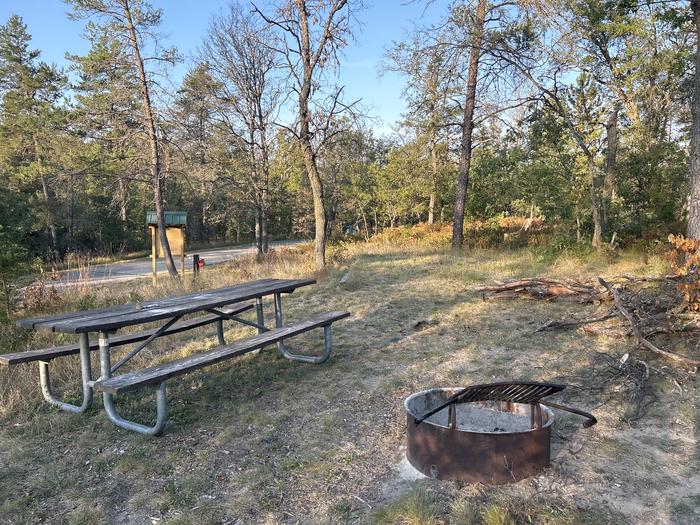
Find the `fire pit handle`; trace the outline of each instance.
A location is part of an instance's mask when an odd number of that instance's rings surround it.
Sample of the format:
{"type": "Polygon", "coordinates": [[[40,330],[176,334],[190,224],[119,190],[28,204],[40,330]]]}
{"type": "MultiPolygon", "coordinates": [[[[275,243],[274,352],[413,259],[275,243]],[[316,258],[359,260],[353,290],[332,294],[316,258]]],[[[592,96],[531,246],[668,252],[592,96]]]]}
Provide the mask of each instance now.
{"type": "Polygon", "coordinates": [[[587,412],[578,409],[547,401],[546,402],[541,400],[540,403],[551,408],[554,408],[570,412],[582,416],[588,419],[582,425],[583,428],[589,428],[597,423],[597,418],[591,414],[587,412]]]}

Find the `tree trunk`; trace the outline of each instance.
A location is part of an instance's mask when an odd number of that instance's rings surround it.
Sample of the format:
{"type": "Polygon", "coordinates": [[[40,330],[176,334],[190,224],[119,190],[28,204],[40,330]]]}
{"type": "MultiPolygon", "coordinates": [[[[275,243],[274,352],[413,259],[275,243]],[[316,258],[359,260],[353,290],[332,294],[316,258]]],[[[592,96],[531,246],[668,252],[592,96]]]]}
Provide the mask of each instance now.
{"type": "Polygon", "coordinates": [[[301,37],[300,46],[301,55],[300,59],[303,64],[303,78],[299,95],[299,114],[300,122],[299,143],[311,189],[313,198],[315,225],[315,246],[314,253],[316,270],[324,270],[326,263],[325,257],[327,240],[327,218],[324,199],[324,189],[317,165],[316,158],[312,143],[312,137],[310,130],[311,113],[309,109],[309,101],[313,79],[313,72],[310,37],[308,22],[308,13],[305,2],[301,0],[296,0],[300,18],[300,33],[301,37]]]}
{"type": "Polygon", "coordinates": [[[576,210],[576,233],[577,243],[581,242],[581,227],[580,219],[578,211],[578,207],[576,210]]]}
{"type": "Polygon", "coordinates": [[[311,150],[311,145],[304,143],[311,140],[308,136],[308,123],[306,127],[307,138],[302,144],[301,148],[308,179],[311,186],[313,199],[315,226],[315,247],[314,252],[315,266],[317,270],[321,270],[325,268],[326,261],[325,256],[327,240],[327,221],[324,197],[324,191],[322,182],[317,167],[314,154],[311,150]]]}
{"type": "Polygon", "coordinates": [[[479,62],[487,7],[487,0],[479,0],[477,5],[474,32],[471,44],[465,104],[462,125],[462,132],[460,148],[459,173],[456,190],[455,205],[453,220],[452,249],[461,248],[463,242],[464,217],[472,155],[472,137],[474,126],[474,115],[479,62]]]}
{"type": "Polygon", "coordinates": [[[39,149],[38,140],[34,136],[34,154],[39,170],[39,176],[42,188],[42,193],[45,199],[46,211],[46,216],[48,239],[50,248],[54,255],[58,255],[58,240],[57,231],[54,218],[53,209],[53,201],[50,189],[43,170],[43,161],[39,149]]]}
{"type": "Polygon", "coordinates": [[[269,251],[268,220],[268,212],[267,207],[263,207],[261,214],[261,224],[262,246],[262,254],[266,255],[269,251]]]}
{"type": "Polygon", "coordinates": [[[50,190],[45,176],[41,173],[40,178],[42,187],[42,191],[45,201],[47,212],[47,227],[50,247],[56,256],[58,253],[58,242],[57,231],[53,216],[53,209],[52,211],[53,204],[50,190]]]}
{"type": "Polygon", "coordinates": [[[590,191],[592,214],[594,229],[592,240],[592,245],[599,250],[603,245],[603,237],[607,226],[605,221],[603,199],[604,181],[605,177],[603,172],[595,164],[594,159],[588,159],[588,169],[591,180],[590,187],[590,191]]]}
{"type": "Polygon", "coordinates": [[[173,258],[167,235],[164,212],[162,189],[163,183],[161,169],[161,163],[159,147],[152,105],[150,98],[150,93],[143,60],[141,56],[138,38],[133,22],[128,0],[124,0],[123,5],[124,15],[127,22],[131,47],[132,47],[134,62],[139,74],[139,80],[142,98],[144,125],[146,129],[149,145],[151,178],[153,183],[155,208],[158,230],[166,267],[170,276],[179,277],[173,258]]]}
{"type": "Polygon", "coordinates": [[[261,183],[260,197],[261,209],[261,254],[266,255],[269,251],[269,238],[268,234],[269,212],[269,191],[270,169],[270,162],[269,153],[266,136],[265,122],[260,104],[258,98],[257,113],[257,118],[259,127],[261,150],[260,160],[263,179],[261,183]]]}
{"type": "Polygon", "coordinates": [[[365,232],[364,236],[366,242],[370,242],[369,241],[370,236],[368,223],[366,215],[364,208],[360,206],[361,217],[362,217],[365,232]]]}
{"type": "Polygon", "coordinates": [[[437,200],[437,190],[438,168],[438,163],[437,150],[435,140],[430,140],[430,150],[432,174],[431,181],[431,191],[429,199],[428,216],[428,224],[434,224],[436,200],[437,200]]]}
{"type": "Polygon", "coordinates": [[[606,226],[609,222],[609,218],[610,206],[612,201],[617,168],[617,155],[619,143],[618,128],[618,116],[619,110],[616,106],[611,112],[606,128],[607,142],[607,149],[605,167],[605,175],[603,195],[603,215],[606,226]]]}
{"type": "Polygon", "coordinates": [[[120,221],[125,228],[127,220],[128,204],[128,194],[127,185],[123,176],[118,179],[119,197],[119,217],[120,221]]]}
{"type": "Polygon", "coordinates": [[[75,233],[75,175],[71,173],[70,180],[70,188],[69,211],[68,236],[67,249],[71,250],[75,249],[74,243],[75,233]]]}
{"type": "Polygon", "coordinates": [[[257,258],[259,259],[263,256],[262,241],[262,211],[260,207],[256,208],[255,231],[255,243],[257,251],[257,258]]]}
{"type": "Polygon", "coordinates": [[[266,206],[263,204],[257,208],[256,218],[255,233],[257,253],[258,258],[261,258],[268,253],[269,249],[268,228],[268,215],[266,206]]]}
{"type": "Polygon", "coordinates": [[[688,204],[688,218],[687,237],[691,239],[700,239],[700,0],[691,0],[691,7],[693,13],[696,37],[695,72],[693,90],[692,107],[691,162],[690,171],[691,187],[688,204]]]}

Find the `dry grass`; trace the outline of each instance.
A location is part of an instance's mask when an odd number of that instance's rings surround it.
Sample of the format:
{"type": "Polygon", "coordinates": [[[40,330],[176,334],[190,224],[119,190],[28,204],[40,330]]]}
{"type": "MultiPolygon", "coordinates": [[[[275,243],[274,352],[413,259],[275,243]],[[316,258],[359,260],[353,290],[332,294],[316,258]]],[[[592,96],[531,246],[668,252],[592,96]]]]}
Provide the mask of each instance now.
{"type": "MultiPolygon", "coordinates": [[[[544,319],[577,311],[580,306],[542,302],[484,302],[471,290],[474,284],[496,279],[527,276],[579,277],[662,271],[663,259],[628,252],[611,261],[607,258],[539,255],[533,250],[473,250],[453,255],[431,237],[334,246],[333,264],[314,287],[298,291],[286,300],[290,320],[328,309],[348,309],[353,317],[336,325],[332,360],[320,367],[289,362],[271,350],[169,381],[170,422],[163,437],[149,440],[110,425],[98,406],[83,416],[60,413],[41,403],[34,366],[0,375],[0,523],[54,522],[59,523],[143,523],[152,518],[168,523],[476,523],[488,525],[500,523],[693,523],[699,519],[698,381],[692,376],[679,389],[660,375],[655,379],[660,398],[646,417],[632,426],[622,421],[629,404],[625,392],[609,389],[594,397],[582,395],[575,385],[584,379],[597,350],[618,356],[631,349],[627,339],[594,338],[574,332],[540,334],[533,331],[544,319]],[[411,479],[400,469],[406,426],[401,402],[410,392],[436,385],[452,386],[504,378],[559,380],[572,384],[565,401],[594,411],[601,422],[590,430],[581,430],[575,417],[558,412],[550,469],[538,477],[501,488],[411,479]],[[432,318],[439,323],[423,331],[412,330],[414,321],[432,318]]],[[[248,260],[208,269],[197,284],[165,285],[154,290],[142,283],[91,289],[56,306],[57,310],[132,301],[269,276],[308,276],[312,273],[310,253],[304,248],[277,254],[261,265],[248,260]]],[[[162,340],[140,364],[181,356],[216,344],[212,327],[162,340]]],[[[125,414],[148,421],[153,411],[152,393],[138,392],[117,401],[125,414]]],[[[57,368],[57,385],[76,396],[76,363],[70,361],[57,368]]],[[[317,333],[293,340],[294,349],[311,349],[320,342],[317,333]]],[[[29,344],[46,344],[50,338],[38,335],[29,344]]],[[[230,339],[247,333],[246,329],[229,332],[230,339]]],[[[657,368],[666,365],[645,356],[657,368]]]]}

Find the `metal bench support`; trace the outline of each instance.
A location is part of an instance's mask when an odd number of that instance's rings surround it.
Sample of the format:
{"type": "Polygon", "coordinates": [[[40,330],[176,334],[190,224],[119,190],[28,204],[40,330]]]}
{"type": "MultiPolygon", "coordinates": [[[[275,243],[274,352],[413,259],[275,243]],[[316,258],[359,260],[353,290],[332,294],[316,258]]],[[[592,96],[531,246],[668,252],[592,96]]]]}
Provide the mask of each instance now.
{"type": "MultiPolygon", "coordinates": [[[[283,340],[277,342],[278,350],[289,360],[315,364],[321,364],[327,361],[330,357],[332,349],[332,329],[330,324],[323,327],[324,331],[324,353],[318,356],[312,356],[296,354],[289,351],[283,340]]],[[[283,324],[281,297],[280,293],[274,294],[275,314],[275,320],[276,328],[281,328],[283,324]]]]}
{"type": "Polygon", "coordinates": [[[253,322],[242,318],[237,315],[232,315],[215,308],[209,308],[205,311],[217,315],[221,318],[216,321],[216,328],[217,338],[220,345],[225,345],[226,343],[224,333],[223,320],[228,320],[237,322],[244,325],[256,328],[260,334],[268,330],[264,325],[264,315],[262,299],[260,298],[256,298],[256,312],[257,322],[253,322]]]}
{"type": "Polygon", "coordinates": [[[49,370],[49,361],[39,361],[40,383],[43,395],[46,401],[59,409],[73,413],[83,413],[91,407],[93,398],[93,391],[91,379],[91,367],[89,341],[88,333],[80,333],[80,359],[83,394],[83,400],[80,406],[75,405],[60,400],[56,398],[51,389],[49,370]]]}
{"type": "Polygon", "coordinates": [[[258,334],[262,334],[266,330],[265,328],[264,317],[263,302],[261,297],[256,297],[256,313],[258,328],[258,334]]]}
{"type": "Polygon", "coordinates": [[[216,330],[218,341],[220,345],[225,345],[226,343],[224,335],[223,320],[224,319],[220,319],[216,321],[216,330]]]}
{"type": "MultiPolygon", "coordinates": [[[[167,417],[167,404],[165,382],[158,383],[156,394],[156,410],[157,412],[155,425],[150,427],[133,421],[128,420],[120,416],[115,407],[113,395],[108,393],[103,393],[103,403],[109,420],[117,426],[143,434],[154,436],[160,435],[164,429],[167,417]]],[[[104,332],[100,332],[99,339],[99,343],[101,370],[101,375],[100,379],[106,379],[110,378],[112,369],[111,364],[108,334],[104,332]]]]}

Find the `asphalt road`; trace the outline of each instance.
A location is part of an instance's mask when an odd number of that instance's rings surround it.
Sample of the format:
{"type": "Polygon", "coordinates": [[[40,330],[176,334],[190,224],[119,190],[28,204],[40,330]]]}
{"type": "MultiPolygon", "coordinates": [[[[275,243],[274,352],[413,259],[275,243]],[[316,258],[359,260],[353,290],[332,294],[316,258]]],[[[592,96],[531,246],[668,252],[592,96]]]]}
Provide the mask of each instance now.
{"type": "MultiPolygon", "coordinates": [[[[140,258],[92,266],[87,271],[87,277],[81,274],[80,270],[67,270],[59,272],[58,280],[52,281],[51,285],[65,286],[73,284],[89,282],[94,283],[104,283],[129,280],[151,276],[151,258],[140,258]]],[[[192,270],[192,254],[196,253],[205,261],[206,267],[255,253],[256,249],[254,244],[231,247],[202,250],[196,250],[186,255],[185,260],[185,266],[187,270],[192,270]]],[[[272,241],[270,247],[288,247],[304,242],[298,240],[272,241]]],[[[166,274],[165,262],[161,258],[157,264],[159,275],[166,274]]],[[[175,256],[176,265],[180,271],[180,258],[175,256]]]]}

